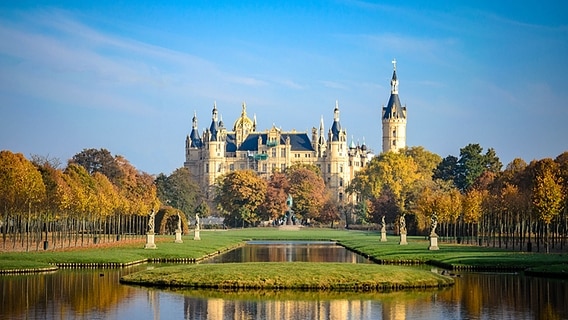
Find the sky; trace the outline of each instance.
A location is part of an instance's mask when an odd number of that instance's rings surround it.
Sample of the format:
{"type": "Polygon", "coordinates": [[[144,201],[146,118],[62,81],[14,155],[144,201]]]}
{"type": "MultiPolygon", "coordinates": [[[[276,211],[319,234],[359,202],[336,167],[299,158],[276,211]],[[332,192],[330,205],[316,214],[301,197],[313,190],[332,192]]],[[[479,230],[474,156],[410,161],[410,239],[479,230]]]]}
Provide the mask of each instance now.
{"type": "Polygon", "coordinates": [[[27,1],[0,1],[0,149],[59,160],[65,166],[69,158],[87,148],[107,149],[114,155],[122,155],[138,169],[151,174],[168,174],[183,166],[186,136],[191,132],[191,119],[196,113],[200,133],[211,124],[211,110],[215,102],[226,127],[231,129],[245,101],[249,117],[256,115],[259,132],[277,126],[284,130],[311,131],[323,117],[326,131],[331,127],[336,100],[340,110],[340,121],[349,139],[373,149],[377,155],[382,150],[381,109],[388,102],[394,58],[396,62],[400,101],[407,106],[407,146],[420,146],[443,157],[459,154],[459,149],[471,143],[494,149],[504,165],[518,157],[528,161],[557,156],[568,149],[568,1],[403,1],[383,2],[348,0],[326,1],[159,1],[27,1]]]}

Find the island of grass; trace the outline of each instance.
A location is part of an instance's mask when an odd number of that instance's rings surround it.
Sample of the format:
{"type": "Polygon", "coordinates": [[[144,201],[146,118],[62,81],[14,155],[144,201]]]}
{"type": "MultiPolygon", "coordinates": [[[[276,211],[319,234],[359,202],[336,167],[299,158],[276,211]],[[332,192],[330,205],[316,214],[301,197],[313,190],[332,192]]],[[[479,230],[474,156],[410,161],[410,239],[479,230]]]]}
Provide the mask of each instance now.
{"type": "Polygon", "coordinates": [[[415,288],[438,288],[453,285],[455,279],[428,271],[414,268],[388,265],[337,263],[279,262],[255,262],[251,263],[201,264],[172,266],[147,270],[128,275],[121,278],[121,283],[148,286],[227,289],[265,289],[278,290],[282,289],[311,290],[364,291],[388,291],[415,288]]]}

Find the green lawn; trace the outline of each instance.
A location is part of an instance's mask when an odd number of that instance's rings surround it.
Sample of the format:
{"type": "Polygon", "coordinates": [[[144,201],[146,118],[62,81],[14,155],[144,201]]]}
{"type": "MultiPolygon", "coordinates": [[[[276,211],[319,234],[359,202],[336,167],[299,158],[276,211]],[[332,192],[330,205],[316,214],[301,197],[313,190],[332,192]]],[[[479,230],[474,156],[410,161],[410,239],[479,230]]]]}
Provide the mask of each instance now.
{"type": "Polygon", "coordinates": [[[313,290],[366,291],[380,291],[413,288],[421,288],[442,287],[452,285],[455,280],[429,271],[405,267],[368,264],[291,262],[276,263],[268,262],[264,263],[248,263],[202,264],[180,265],[153,269],[128,275],[120,279],[123,283],[172,287],[231,289],[290,289],[313,290]]]}
{"type": "Polygon", "coordinates": [[[389,236],[387,242],[380,242],[380,234],[375,232],[304,228],[299,231],[285,231],[272,228],[254,228],[223,231],[215,231],[201,230],[201,241],[195,241],[192,234],[183,237],[184,242],[180,244],[174,243],[174,236],[156,236],[156,243],[158,248],[154,250],[144,249],[144,243],[132,244],[122,244],[118,242],[116,246],[60,251],[20,252],[14,253],[0,253],[0,270],[6,270],[48,267],[57,264],[123,264],[154,259],[181,260],[197,259],[235,247],[248,240],[334,240],[377,261],[384,263],[424,263],[432,261],[457,267],[507,268],[520,269],[556,264],[560,265],[568,263],[568,254],[522,253],[498,249],[474,246],[439,243],[440,251],[428,251],[429,242],[422,237],[408,237],[408,245],[399,246],[397,236],[389,236]]]}

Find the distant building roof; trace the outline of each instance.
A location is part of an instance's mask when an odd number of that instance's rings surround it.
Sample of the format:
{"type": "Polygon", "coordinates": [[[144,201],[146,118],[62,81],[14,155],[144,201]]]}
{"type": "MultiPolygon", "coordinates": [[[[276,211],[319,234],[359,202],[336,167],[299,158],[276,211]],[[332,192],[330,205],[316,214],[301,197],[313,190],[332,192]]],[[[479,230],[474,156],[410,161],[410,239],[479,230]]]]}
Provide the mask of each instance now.
{"type": "MultiPolygon", "coordinates": [[[[289,136],[290,139],[291,151],[314,151],[313,147],[306,133],[281,133],[279,144],[285,144],[289,136]]],[[[250,133],[239,147],[237,151],[258,151],[258,142],[260,137],[261,141],[261,145],[266,145],[267,141],[267,133],[250,133]]],[[[234,140],[234,135],[227,134],[227,145],[226,152],[233,152],[237,150],[234,140]]]]}

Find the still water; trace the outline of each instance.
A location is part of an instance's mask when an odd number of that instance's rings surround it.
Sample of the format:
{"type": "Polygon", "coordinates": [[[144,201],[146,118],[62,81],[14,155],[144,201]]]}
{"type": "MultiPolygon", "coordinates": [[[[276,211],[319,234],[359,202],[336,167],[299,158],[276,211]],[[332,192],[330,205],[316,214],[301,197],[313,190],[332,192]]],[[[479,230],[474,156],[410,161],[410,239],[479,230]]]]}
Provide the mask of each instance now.
{"type": "MultiPolygon", "coordinates": [[[[224,292],[209,290],[169,290],[122,285],[118,282],[122,275],[163,265],[146,264],[124,269],[104,270],[62,270],[49,274],[0,276],[0,319],[220,319],[437,319],[568,319],[568,281],[529,277],[520,274],[486,273],[462,273],[457,277],[455,286],[438,290],[403,291],[387,293],[347,293],[280,291],[273,292],[259,291],[224,292]]],[[[236,256],[257,261],[271,257],[279,261],[295,261],[317,257],[315,261],[328,261],[326,256],[336,255],[344,262],[367,262],[359,257],[350,258],[347,250],[337,253],[338,247],[332,244],[282,243],[270,245],[254,243],[239,249],[240,253],[231,252],[229,261],[239,261],[236,256]],[[317,251],[327,248],[332,250],[327,255],[317,251]]]]}

